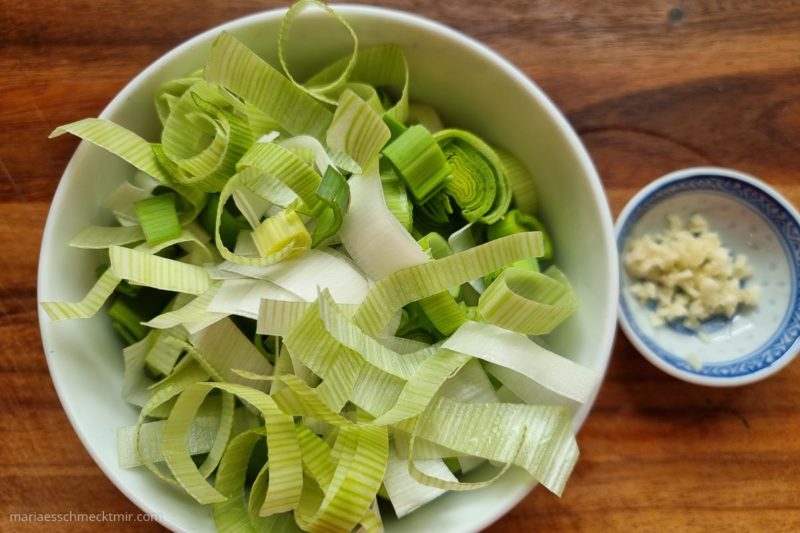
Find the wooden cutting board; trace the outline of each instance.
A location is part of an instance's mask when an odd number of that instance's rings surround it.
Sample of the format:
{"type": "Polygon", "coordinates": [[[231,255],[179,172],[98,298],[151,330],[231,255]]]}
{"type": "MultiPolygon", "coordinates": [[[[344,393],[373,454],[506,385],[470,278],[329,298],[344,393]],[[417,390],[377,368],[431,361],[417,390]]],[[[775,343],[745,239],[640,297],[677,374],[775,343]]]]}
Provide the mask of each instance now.
{"type": "MultiPolygon", "coordinates": [[[[615,215],[639,188],[668,171],[697,164],[733,167],[761,177],[800,206],[800,4],[789,1],[555,1],[379,0],[373,3],[426,15],[481,40],[516,64],[548,93],[578,131],[596,163],[615,215]]],[[[0,240],[4,247],[0,269],[0,530],[17,531],[156,531],[160,525],[135,522],[10,522],[11,513],[138,513],[138,509],[108,481],[83,448],[67,420],[50,381],[39,340],[35,291],[38,249],[49,203],[64,167],[78,142],[73,139],[46,140],[54,126],[98,113],[123,85],[153,60],[188,37],[229,19],[284,4],[276,1],[93,0],[0,2],[0,240]]],[[[800,362],[765,382],[741,388],[715,390],[686,384],[668,377],[644,361],[620,334],[600,397],[578,438],[583,455],[562,499],[538,489],[489,531],[673,531],[677,530],[800,531],[800,362]]]]}

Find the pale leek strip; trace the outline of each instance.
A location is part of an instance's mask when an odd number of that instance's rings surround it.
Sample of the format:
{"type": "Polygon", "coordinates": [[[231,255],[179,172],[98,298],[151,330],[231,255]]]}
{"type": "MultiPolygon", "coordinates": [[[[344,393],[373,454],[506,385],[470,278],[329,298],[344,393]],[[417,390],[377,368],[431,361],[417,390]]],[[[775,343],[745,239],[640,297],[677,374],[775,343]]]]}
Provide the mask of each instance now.
{"type": "MultiPolygon", "coordinates": [[[[152,196],[152,188],[140,188],[127,181],[123,183],[101,202],[100,206],[111,210],[118,222],[123,226],[138,226],[134,209],[135,202],[152,196]]],[[[157,180],[153,180],[157,185],[157,180]]],[[[143,175],[147,175],[146,174],[139,172],[143,175]]]]}
{"type": "Polygon", "coordinates": [[[67,319],[84,318],[90,318],[94,316],[104,304],[121,280],[111,269],[107,269],[100,277],[83,299],[77,302],[41,302],[42,307],[51,319],[58,321],[67,319]]]}
{"type": "Polygon", "coordinates": [[[296,514],[297,523],[303,530],[318,531],[350,531],[365,517],[371,506],[381,484],[388,460],[388,436],[386,428],[370,426],[340,426],[332,454],[339,459],[336,468],[323,500],[315,513],[305,513],[301,507],[296,514]]]}
{"type": "Polygon", "coordinates": [[[350,206],[339,233],[344,247],[360,269],[372,279],[379,280],[401,269],[429,261],[429,257],[422,250],[417,242],[387,208],[384,198],[380,177],[375,166],[365,175],[351,177],[349,181],[351,199],[350,206]]]}
{"type": "Polygon", "coordinates": [[[492,224],[505,214],[509,207],[511,199],[511,194],[501,162],[492,148],[474,134],[458,129],[445,129],[436,133],[434,137],[441,147],[452,170],[452,175],[445,185],[444,190],[461,208],[461,214],[469,222],[480,221],[487,224],[492,224]]]}
{"type": "Polygon", "coordinates": [[[267,257],[280,252],[288,246],[293,246],[292,253],[285,257],[289,258],[293,255],[298,255],[311,247],[311,236],[303,222],[294,210],[284,210],[277,214],[264,220],[251,234],[252,238],[261,257],[267,257]]]}
{"type": "Polygon", "coordinates": [[[202,70],[183,78],[179,78],[165,82],[155,92],[154,98],[156,110],[162,125],[166,123],[170,113],[179,99],[188,89],[201,80],[202,70]]]}
{"type": "Polygon", "coordinates": [[[138,135],[123,127],[104,119],[87,118],[76,122],[58,127],[50,134],[50,138],[56,137],[66,133],[70,133],[109,151],[128,162],[138,169],[168,185],[171,181],[171,177],[163,170],[154,153],[151,144],[138,135]]]}
{"type": "Polygon", "coordinates": [[[498,402],[495,390],[481,364],[478,360],[474,359],[466,363],[457,374],[446,381],[439,390],[439,394],[454,401],[464,403],[494,403],[498,402]]]}
{"type": "Polygon", "coordinates": [[[211,262],[215,261],[219,258],[213,251],[211,247],[208,243],[208,238],[199,226],[191,223],[184,227],[183,231],[177,238],[162,242],[158,244],[152,245],[145,242],[137,246],[134,250],[145,254],[152,255],[170,247],[176,245],[196,256],[198,260],[205,262],[211,262]]]}
{"type": "Polygon", "coordinates": [[[480,314],[484,320],[506,329],[529,335],[542,335],[548,333],[565,319],[576,311],[578,304],[577,299],[566,277],[556,267],[551,267],[543,273],[515,268],[510,268],[503,271],[481,296],[478,307],[480,314]]]}
{"type": "Polygon", "coordinates": [[[237,315],[249,318],[256,319],[258,315],[258,309],[262,298],[291,301],[301,301],[299,297],[269,282],[251,279],[230,279],[223,281],[217,293],[211,300],[206,309],[210,313],[229,315],[237,315]]]}
{"type": "Polygon", "coordinates": [[[280,64],[285,75],[293,84],[305,92],[326,103],[334,104],[335,100],[325,97],[328,93],[337,89],[346,83],[358,59],[358,37],[352,28],[340,14],[323,2],[316,0],[298,0],[292,5],[284,16],[281,23],[278,40],[278,52],[280,64]],[[317,7],[324,10],[343,26],[350,36],[353,42],[353,47],[348,61],[337,78],[322,86],[307,87],[295,80],[290,71],[286,57],[286,50],[292,25],[299,14],[306,9],[312,7],[317,7]]]}
{"type": "Polygon", "coordinates": [[[78,234],[70,240],[69,245],[76,248],[89,249],[103,249],[115,245],[124,245],[143,241],[145,238],[141,226],[124,226],[112,227],[88,225],[82,228],[78,234]]]}
{"type": "MultiPolygon", "coordinates": [[[[406,460],[398,456],[394,446],[390,446],[386,473],[383,482],[397,517],[401,518],[427,503],[444,494],[446,490],[419,483],[409,474],[406,460]]],[[[457,478],[453,475],[441,459],[415,460],[415,466],[426,474],[457,483],[457,478]]]]}
{"type": "Polygon", "coordinates": [[[207,63],[204,70],[204,77],[208,81],[222,85],[278,122],[282,128],[294,135],[309,134],[319,139],[323,136],[332,119],[331,112],[259,57],[247,47],[225,31],[213,43],[207,63]]]}
{"type": "Polygon", "coordinates": [[[371,364],[363,364],[360,368],[359,374],[352,387],[351,402],[373,416],[379,416],[393,408],[397,403],[404,387],[407,382],[398,376],[385,372],[371,364]]]}
{"type": "MultiPolygon", "coordinates": [[[[166,421],[162,420],[143,424],[138,437],[139,446],[137,451],[136,425],[119,428],[117,434],[118,463],[120,468],[129,468],[144,465],[142,457],[146,457],[149,462],[154,463],[163,461],[160,443],[166,421]]],[[[219,427],[219,416],[199,416],[194,421],[187,436],[186,446],[189,453],[194,456],[207,453],[211,450],[219,427]]]]}
{"type": "Polygon", "coordinates": [[[276,142],[278,145],[290,150],[293,149],[305,149],[310,150],[313,154],[316,172],[323,177],[328,167],[336,167],[328,153],[319,140],[309,135],[299,135],[276,142]]]}
{"type": "MultiPolygon", "coordinates": [[[[505,463],[501,469],[492,477],[486,480],[470,482],[452,481],[448,479],[443,479],[431,474],[424,472],[417,467],[414,460],[414,449],[416,437],[416,431],[411,435],[411,441],[406,462],[408,472],[414,480],[420,483],[437,488],[456,491],[473,490],[485,487],[492,484],[504,475],[512,465],[510,461],[505,463]]],[[[524,427],[516,439],[516,446],[515,451],[512,456],[516,457],[525,441],[526,429],[524,427]]]]}
{"type": "MultiPolygon", "coordinates": [[[[467,318],[465,311],[456,301],[451,291],[443,291],[420,300],[419,304],[436,329],[444,335],[449,335],[465,322],[467,318]]],[[[424,250],[434,259],[438,259],[449,256],[453,253],[448,244],[438,233],[429,233],[419,241],[424,250]]]]}
{"type": "MultiPolygon", "coordinates": [[[[310,250],[298,257],[289,259],[276,264],[264,267],[251,267],[229,263],[223,263],[220,268],[246,276],[269,281],[304,300],[312,301],[317,298],[319,290],[328,290],[338,304],[359,304],[363,302],[369,290],[368,282],[360,272],[344,257],[330,253],[328,249],[320,248],[310,250]]],[[[292,298],[273,296],[274,299],[295,300],[299,298],[292,298]]]]}
{"type": "MultiPolygon", "coordinates": [[[[366,48],[359,50],[358,60],[350,76],[350,81],[363,83],[375,87],[392,87],[399,96],[394,106],[387,110],[386,114],[400,123],[406,122],[409,106],[408,100],[409,84],[408,65],[401,46],[390,44],[366,48]]],[[[346,64],[351,59],[349,55],[327,67],[308,81],[307,86],[320,86],[335,80],[346,64]]]]}
{"type": "Polygon", "coordinates": [[[300,425],[296,428],[298,440],[301,451],[304,470],[309,476],[317,482],[321,489],[325,490],[330,484],[336,469],[336,463],[331,457],[331,448],[325,441],[313,433],[306,427],[300,425]]]}
{"type": "Polygon", "coordinates": [[[156,196],[139,201],[134,204],[135,211],[143,232],[148,244],[155,245],[179,237],[182,231],[175,205],[175,195],[170,193],[156,196]]]}
{"type": "MultiPolygon", "coordinates": [[[[220,233],[220,228],[222,220],[223,208],[237,186],[248,186],[252,183],[257,182],[262,175],[262,171],[256,168],[249,167],[234,176],[228,181],[220,194],[219,205],[219,209],[217,209],[215,225],[215,240],[218,251],[226,260],[246,265],[255,266],[263,266],[276,263],[284,259],[294,251],[294,241],[279,251],[266,257],[248,257],[231,252],[225,245],[222,240],[220,233]]],[[[254,146],[268,146],[258,144],[254,146]]]]}
{"type": "Polygon", "coordinates": [[[412,204],[406,192],[406,189],[402,182],[392,170],[385,172],[381,172],[381,181],[384,198],[387,208],[407,231],[411,232],[413,219],[413,209],[412,204]]]}
{"type": "Polygon", "coordinates": [[[294,509],[298,504],[302,487],[302,472],[300,452],[292,418],[284,414],[267,394],[245,386],[228,383],[200,383],[187,388],[178,399],[164,429],[162,443],[162,452],[169,467],[176,479],[186,491],[201,503],[211,503],[224,501],[228,498],[219,492],[206,481],[193,462],[185,447],[185,438],[195,414],[210,390],[217,389],[234,395],[258,409],[265,419],[269,454],[270,484],[259,514],[265,516],[294,509]]]}
{"type": "Polygon", "coordinates": [[[416,125],[407,129],[383,149],[383,155],[392,165],[396,173],[404,182],[414,197],[421,203],[427,202],[444,187],[452,172],[451,168],[445,155],[432,134],[422,126],[416,125]]]}
{"type": "Polygon", "coordinates": [[[565,397],[530,379],[522,374],[503,366],[488,363],[484,365],[486,372],[494,377],[504,385],[498,393],[504,389],[520,402],[532,405],[549,405],[565,407],[574,413],[580,408],[581,402],[565,397]]]}
{"type": "Polygon", "coordinates": [[[505,464],[511,463],[522,467],[554,494],[560,495],[578,457],[578,449],[572,429],[572,417],[566,409],[557,407],[508,404],[463,404],[441,397],[434,400],[414,428],[414,435],[454,450],[461,455],[479,456],[505,464]],[[525,433],[520,445],[520,436],[525,433]]]}
{"type": "Polygon", "coordinates": [[[146,404],[151,395],[149,388],[156,382],[145,374],[145,359],[156,339],[156,330],[149,332],[144,339],[123,349],[123,357],[125,370],[123,378],[121,396],[127,402],[140,407],[146,404]]]}
{"type": "Polygon", "coordinates": [[[383,106],[382,100],[375,87],[370,85],[358,82],[352,82],[344,85],[339,95],[345,90],[349,90],[355,93],[360,98],[366,102],[374,111],[383,115],[385,110],[383,106]]]}
{"type": "Polygon", "coordinates": [[[515,371],[547,388],[563,396],[583,403],[589,400],[599,381],[599,376],[593,371],[574,362],[541,347],[524,335],[503,329],[488,323],[467,322],[456,331],[442,346],[447,349],[477,358],[515,371]]]}
{"type": "Polygon", "coordinates": [[[325,208],[320,214],[316,221],[316,226],[313,233],[313,246],[318,246],[338,233],[350,201],[350,190],[346,180],[335,168],[329,167],[326,171],[316,193],[325,208]]]}
{"type": "Polygon", "coordinates": [[[536,214],[538,210],[538,196],[534,181],[522,163],[509,152],[498,147],[493,148],[500,161],[508,182],[513,198],[516,207],[522,211],[529,214],[536,214]]]}
{"type": "Polygon", "coordinates": [[[410,102],[409,106],[407,122],[412,125],[419,124],[423,126],[433,134],[443,129],[443,124],[441,119],[435,109],[429,105],[418,102],[410,102]]]}
{"type": "Polygon", "coordinates": [[[530,232],[508,236],[451,256],[403,269],[381,280],[374,285],[355,318],[357,324],[369,335],[378,335],[395,312],[407,304],[459,285],[515,261],[541,255],[542,251],[541,233],[530,232]]]}
{"type": "Polygon", "coordinates": [[[372,423],[376,425],[389,425],[418,415],[424,411],[444,382],[458,372],[468,361],[469,357],[443,349],[422,362],[417,368],[415,373],[406,383],[396,403],[391,409],[375,419],[372,423]]]}
{"type": "Polygon", "coordinates": [[[272,204],[254,193],[249,189],[245,188],[234,189],[232,196],[236,206],[249,223],[252,228],[256,228],[260,223],[263,215],[272,204]]]}
{"type": "Polygon", "coordinates": [[[378,113],[352,91],[347,88],[339,98],[338,105],[331,124],[326,135],[327,146],[335,152],[344,152],[358,164],[362,169],[366,168],[376,160],[381,149],[389,139],[391,135],[389,130],[378,113]]]}
{"type": "Polygon", "coordinates": [[[165,312],[142,324],[151,328],[165,329],[205,318],[208,313],[207,308],[221,286],[221,283],[214,283],[209,289],[180,308],[165,312]]]}
{"type": "MultiPolygon", "coordinates": [[[[190,352],[215,380],[233,383],[252,384],[233,371],[240,370],[265,375],[272,375],[273,367],[251,342],[234,324],[231,320],[226,318],[190,336],[190,341],[197,352],[190,352]]],[[[259,384],[254,387],[265,390],[269,388],[266,384],[259,384]]]]}
{"type": "MultiPolygon", "coordinates": [[[[257,334],[287,336],[299,324],[303,316],[313,304],[305,301],[292,301],[268,299],[261,299],[257,323],[257,334]]],[[[346,316],[352,317],[358,309],[357,305],[345,305],[339,305],[346,316]]]]}
{"type": "Polygon", "coordinates": [[[319,396],[314,389],[310,388],[307,384],[292,374],[287,374],[279,377],[286,387],[273,395],[275,401],[285,413],[297,416],[312,417],[327,424],[338,426],[352,424],[349,420],[329,408],[319,396]]]}
{"type": "Polygon", "coordinates": [[[206,271],[201,267],[172,260],[131,249],[117,246],[112,246],[109,250],[109,254],[111,265],[110,269],[117,278],[128,280],[134,283],[164,290],[194,294],[201,294],[209,289],[211,285],[211,280],[206,271]]]}
{"type": "MultiPolygon", "coordinates": [[[[296,194],[310,210],[316,209],[319,202],[316,193],[322,179],[320,175],[315,171],[292,151],[277,144],[269,143],[257,143],[251,147],[237,163],[237,169],[241,171],[249,167],[254,167],[278,180],[296,194]]],[[[280,199],[276,201],[269,196],[265,195],[257,188],[249,187],[256,193],[275,204],[285,207],[280,199]]],[[[265,180],[259,176],[258,181],[265,180]]],[[[249,180],[244,184],[249,185],[249,180]]]]}

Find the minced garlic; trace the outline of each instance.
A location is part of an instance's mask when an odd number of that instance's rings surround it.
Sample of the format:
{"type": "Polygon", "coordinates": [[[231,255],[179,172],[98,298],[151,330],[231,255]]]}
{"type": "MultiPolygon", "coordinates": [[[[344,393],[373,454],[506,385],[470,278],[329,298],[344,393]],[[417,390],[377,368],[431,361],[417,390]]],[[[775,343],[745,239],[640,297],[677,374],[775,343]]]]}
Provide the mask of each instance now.
{"type": "Polygon", "coordinates": [[[683,325],[691,329],[697,329],[701,322],[715,315],[723,315],[731,319],[740,304],[752,306],[756,304],[758,293],[757,287],[742,288],[742,281],[753,275],[745,256],[739,253],[734,259],[729,249],[723,247],[718,234],[709,230],[707,221],[700,215],[690,217],[687,228],[678,215],[667,216],[667,232],[648,234],[631,241],[624,256],[624,264],[630,276],[637,280],[630,289],[632,295],[643,303],[654,301],[656,306],[650,322],[659,327],[667,322],[682,321],[683,325]]]}

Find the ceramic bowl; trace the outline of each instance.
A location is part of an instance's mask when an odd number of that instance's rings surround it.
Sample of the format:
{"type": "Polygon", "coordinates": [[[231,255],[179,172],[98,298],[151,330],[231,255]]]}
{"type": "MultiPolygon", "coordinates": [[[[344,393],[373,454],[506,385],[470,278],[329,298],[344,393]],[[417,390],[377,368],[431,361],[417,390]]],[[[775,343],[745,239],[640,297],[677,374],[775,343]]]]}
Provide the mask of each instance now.
{"type": "MultiPolygon", "coordinates": [[[[602,374],[606,370],[614,334],[618,273],[611,218],[598,176],[580,140],[552,102],[533,83],[507,61],[474,40],[440,24],[402,12],[363,6],[336,6],[357,32],[363,45],[395,42],[403,47],[409,60],[412,99],[426,101],[439,109],[447,124],[468,128],[518,155],[535,178],[541,198],[542,218],[552,230],[559,265],[571,279],[581,303],[580,311],[563,324],[548,341],[553,349],[602,374]]],[[[92,320],[53,323],[44,316],[40,318],[42,337],[53,381],[68,417],[89,452],[115,485],[144,511],[156,514],[163,525],[177,531],[212,531],[211,511],[142,469],[122,470],[117,465],[115,430],[135,422],[137,411],[120,398],[123,369],[120,344],[103,312],[92,320]]],[[[102,255],[69,248],[65,243],[86,223],[112,223],[111,218],[98,207],[99,201],[133,173],[131,166],[84,142],[70,161],[56,193],[44,233],[40,261],[38,293],[40,301],[81,298],[93,282],[94,266],[102,261],[102,255]]],[[[211,44],[220,31],[227,30],[273,64],[277,64],[276,38],[284,10],[275,10],[239,19],[208,31],[175,48],[138,75],[112,100],[101,116],[115,121],[154,141],[160,130],[152,99],[154,90],[162,83],[202,67],[211,44]]],[[[509,510],[534,486],[525,473],[511,472],[497,483],[479,491],[448,494],[399,521],[387,520],[387,530],[395,532],[430,531],[466,532],[480,530],[509,510]]],[[[293,43],[291,61],[298,77],[346,53],[346,43],[331,37],[339,34],[328,17],[311,11],[300,18],[292,33],[305,36],[293,43]]],[[[591,408],[592,401],[577,410],[574,427],[579,428],[591,408]]]]}
{"type": "Polygon", "coordinates": [[[754,274],[744,283],[758,288],[759,298],[756,307],[740,307],[732,318],[716,317],[704,322],[697,331],[688,329],[679,324],[652,326],[650,319],[651,311],[632,296],[629,289],[633,281],[622,267],[619,306],[620,323],[624,332],[640,352],[657,367],[676,377],[692,383],[715,386],[737,386],[757,381],[773,374],[790,363],[800,349],[800,293],[798,289],[798,270],[800,263],[800,217],[794,207],[772,188],[754,177],[727,168],[701,167],[677,171],[656,180],[636,194],[619,216],[616,225],[618,249],[621,255],[630,239],[665,230],[666,215],[675,213],[685,219],[696,213],[705,217],[711,230],[719,233],[722,243],[734,254],[745,254],[754,274]]]}

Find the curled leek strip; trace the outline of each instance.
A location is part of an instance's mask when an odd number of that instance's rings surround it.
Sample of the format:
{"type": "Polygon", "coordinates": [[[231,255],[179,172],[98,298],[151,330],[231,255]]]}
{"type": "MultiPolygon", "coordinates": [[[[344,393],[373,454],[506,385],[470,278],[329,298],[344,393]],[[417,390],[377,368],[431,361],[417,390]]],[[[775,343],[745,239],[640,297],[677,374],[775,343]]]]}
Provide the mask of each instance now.
{"type": "Polygon", "coordinates": [[[325,3],[317,0],[299,0],[292,5],[285,15],[281,23],[278,41],[278,53],[281,66],[286,77],[297,87],[321,101],[334,105],[335,101],[326,95],[343,86],[348,80],[358,60],[358,37],[349,24],[345,21],[343,17],[325,3]],[[290,30],[295,20],[302,11],[313,7],[318,7],[333,16],[335,20],[343,25],[353,42],[352,52],[348,57],[346,63],[337,77],[321,86],[308,87],[296,81],[289,69],[286,54],[290,30]]]}
{"type": "Polygon", "coordinates": [[[487,239],[493,240],[504,236],[527,231],[539,231],[543,233],[544,249],[544,253],[541,260],[551,260],[553,256],[553,249],[551,240],[542,223],[536,217],[524,213],[518,209],[514,209],[509,211],[500,219],[487,228],[487,239]]]}
{"type": "Polygon", "coordinates": [[[512,198],[501,162],[492,148],[476,136],[463,130],[453,129],[447,129],[436,132],[434,136],[445,154],[453,174],[444,185],[444,192],[453,198],[456,204],[460,206],[462,216],[469,222],[480,221],[487,224],[491,224],[498,220],[508,209],[512,198]]]}
{"type": "Polygon", "coordinates": [[[577,309],[577,299],[566,277],[556,267],[551,267],[543,273],[515,268],[504,270],[481,296],[478,306],[478,310],[483,319],[506,329],[530,335],[542,335],[548,333],[577,309]]]}

